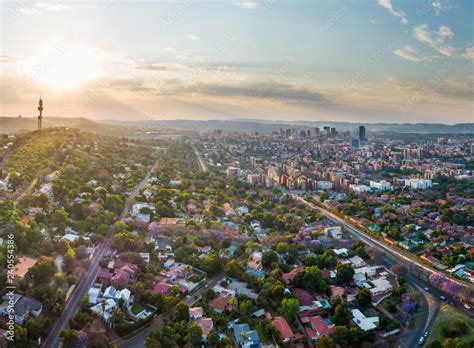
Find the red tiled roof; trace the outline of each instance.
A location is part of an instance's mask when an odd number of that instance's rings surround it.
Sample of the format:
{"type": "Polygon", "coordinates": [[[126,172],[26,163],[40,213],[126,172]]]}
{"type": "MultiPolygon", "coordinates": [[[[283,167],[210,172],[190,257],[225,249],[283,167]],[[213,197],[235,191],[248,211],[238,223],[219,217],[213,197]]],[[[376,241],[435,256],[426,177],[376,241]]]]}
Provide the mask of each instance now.
{"type": "Polygon", "coordinates": [[[281,316],[278,316],[272,321],[273,325],[277,328],[280,333],[282,339],[285,339],[292,338],[294,335],[291,329],[291,328],[285,318],[281,316]]]}
{"type": "Polygon", "coordinates": [[[304,267],[299,267],[294,269],[289,272],[282,275],[282,278],[287,285],[290,285],[292,281],[296,276],[299,273],[303,270],[304,270],[304,267]]]}
{"type": "Polygon", "coordinates": [[[207,336],[212,329],[213,327],[213,322],[211,318],[206,318],[202,317],[195,320],[197,324],[201,327],[203,336],[207,336]]]}
{"type": "Polygon", "coordinates": [[[293,288],[292,291],[295,297],[299,300],[301,305],[304,306],[308,306],[312,305],[313,301],[313,298],[311,294],[307,291],[303,289],[299,288],[293,288]]]}
{"type": "Polygon", "coordinates": [[[213,299],[209,302],[209,307],[213,309],[222,310],[226,309],[226,308],[233,297],[234,296],[223,296],[221,295],[213,299]]]}
{"type": "Polygon", "coordinates": [[[172,285],[162,282],[155,284],[154,288],[152,289],[152,293],[157,294],[163,294],[169,292],[172,287],[172,285]]]}
{"type": "Polygon", "coordinates": [[[331,297],[336,297],[338,296],[343,297],[345,295],[346,291],[344,288],[340,287],[335,287],[331,288],[331,297]]]}
{"type": "Polygon", "coordinates": [[[98,272],[97,276],[98,278],[107,279],[111,279],[113,277],[113,273],[110,272],[109,269],[101,267],[98,272]]]}
{"type": "Polygon", "coordinates": [[[325,336],[329,334],[330,334],[334,327],[334,325],[328,325],[321,316],[313,316],[315,317],[310,317],[310,320],[312,325],[315,329],[317,332],[319,336],[325,336]]]}

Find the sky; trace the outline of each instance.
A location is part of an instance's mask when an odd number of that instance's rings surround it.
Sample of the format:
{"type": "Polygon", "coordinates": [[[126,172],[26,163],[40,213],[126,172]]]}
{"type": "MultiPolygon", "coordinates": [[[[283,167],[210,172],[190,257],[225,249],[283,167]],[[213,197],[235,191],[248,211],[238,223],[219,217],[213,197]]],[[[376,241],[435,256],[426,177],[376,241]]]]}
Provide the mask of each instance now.
{"type": "Polygon", "coordinates": [[[212,119],[321,120],[360,122],[427,122],[447,124],[473,122],[473,66],[474,56],[473,33],[473,0],[325,0],[289,1],[269,0],[257,1],[162,1],[142,0],[26,1],[0,0],[0,116],[35,116],[39,95],[44,99],[44,116],[86,117],[92,119],[140,120],[145,119],[212,119]]]}

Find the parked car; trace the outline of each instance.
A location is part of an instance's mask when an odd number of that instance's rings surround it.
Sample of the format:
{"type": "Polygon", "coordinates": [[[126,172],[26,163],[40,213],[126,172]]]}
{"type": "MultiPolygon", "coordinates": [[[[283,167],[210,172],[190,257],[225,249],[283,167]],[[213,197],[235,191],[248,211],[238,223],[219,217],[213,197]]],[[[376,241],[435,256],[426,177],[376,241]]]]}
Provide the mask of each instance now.
{"type": "Polygon", "coordinates": [[[442,295],[441,294],[440,299],[444,301],[445,299],[446,301],[446,297],[442,295]]]}
{"type": "Polygon", "coordinates": [[[467,305],[469,304],[464,304],[464,308],[469,309],[471,309],[471,306],[467,305]]]}
{"type": "Polygon", "coordinates": [[[424,337],[427,338],[429,334],[429,333],[427,330],[424,334],[424,337]]]}
{"type": "Polygon", "coordinates": [[[418,342],[419,345],[423,345],[424,341],[425,341],[425,337],[423,336],[421,336],[418,342]]]}
{"type": "Polygon", "coordinates": [[[429,291],[429,288],[425,287],[424,289],[425,291],[429,291]]]}

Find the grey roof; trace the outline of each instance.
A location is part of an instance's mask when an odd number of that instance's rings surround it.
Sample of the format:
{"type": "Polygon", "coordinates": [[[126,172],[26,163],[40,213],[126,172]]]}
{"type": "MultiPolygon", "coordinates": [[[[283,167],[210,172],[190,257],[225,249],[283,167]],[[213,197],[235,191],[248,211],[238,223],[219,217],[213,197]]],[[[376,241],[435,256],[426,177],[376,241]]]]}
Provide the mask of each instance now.
{"type": "Polygon", "coordinates": [[[40,311],[42,308],[42,303],[39,301],[33,298],[25,296],[22,296],[17,302],[14,307],[16,316],[17,315],[22,316],[27,314],[31,311],[40,311]]]}

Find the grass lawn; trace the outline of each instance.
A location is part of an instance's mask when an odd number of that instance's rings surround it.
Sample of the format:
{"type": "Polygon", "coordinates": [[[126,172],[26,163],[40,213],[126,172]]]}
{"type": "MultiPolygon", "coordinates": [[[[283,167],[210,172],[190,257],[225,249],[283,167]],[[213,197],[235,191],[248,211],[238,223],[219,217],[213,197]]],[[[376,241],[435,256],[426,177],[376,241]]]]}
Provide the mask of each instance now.
{"type": "Polygon", "coordinates": [[[141,305],[134,303],[131,308],[131,311],[134,315],[138,315],[140,312],[144,310],[144,309],[141,305]]]}
{"type": "Polygon", "coordinates": [[[462,321],[466,323],[470,326],[470,330],[468,334],[460,337],[463,342],[468,343],[474,341],[474,320],[468,317],[451,306],[444,303],[441,308],[440,312],[437,317],[431,333],[428,339],[428,344],[435,340],[444,341],[444,338],[441,332],[441,327],[446,326],[452,328],[455,321],[462,321]]]}

